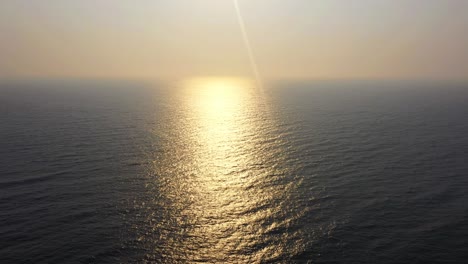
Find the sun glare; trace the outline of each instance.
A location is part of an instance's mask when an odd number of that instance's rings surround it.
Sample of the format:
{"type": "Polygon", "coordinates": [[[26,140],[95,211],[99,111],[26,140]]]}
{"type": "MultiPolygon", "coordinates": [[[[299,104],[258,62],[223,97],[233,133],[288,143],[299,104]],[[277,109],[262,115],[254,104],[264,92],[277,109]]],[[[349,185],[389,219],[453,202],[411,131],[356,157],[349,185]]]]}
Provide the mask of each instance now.
{"type": "Polygon", "coordinates": [[[204,77],[202,78],[194,78],[185,82],[184,87],[191,91],[192,95],[192,99],[196,109],[205,117],[218,118],[225,117],[238,112],[240,107],[244,103],[244,98],[248,90],[254,86],[251,80],[241,78],[221,77],[204,77]]]}
{"type": "Polygon", "coordinates": [[[184,87],[194,88],[198,89],[200,88],[204,89],[217,90],[224,90],[241,89],[252,86],[252,81],[248,79],[244,78],[236,77],[198,77],[189,79],[184,82],[184,87]]]}

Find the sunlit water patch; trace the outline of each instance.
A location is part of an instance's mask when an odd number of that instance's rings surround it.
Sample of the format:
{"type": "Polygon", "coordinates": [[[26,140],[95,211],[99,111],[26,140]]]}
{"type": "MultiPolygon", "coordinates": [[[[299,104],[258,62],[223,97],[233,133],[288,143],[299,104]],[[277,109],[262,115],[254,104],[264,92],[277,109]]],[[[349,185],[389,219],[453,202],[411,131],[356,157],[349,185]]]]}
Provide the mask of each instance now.
{"type": "MultiPolygon", "coordinates": [[[[295,166],[289,156],[288,142],[276,129],[276,120],[272,119],[265,107],[264,99],[249,80],[208,78],[187,81],[179,88],[176,101],[171,111],[173,123],[163,138],[163,151],[152,158],[148,174],[148,193],[154,193],[154,199],[145,202],[141,213],[147,217],[135,227],[147,251],[146,260],[164,260],[168,262],[181,261],[204,261],[215,262],[234,261],[255,262],[273,260],[300,250],[302,244],[300,231],[287,232],[303,212],[292,205],[291,197],[300,183],[294,176],[295,166]]],[[[154,133],[160,131],[156,126],[154,133]]]]}

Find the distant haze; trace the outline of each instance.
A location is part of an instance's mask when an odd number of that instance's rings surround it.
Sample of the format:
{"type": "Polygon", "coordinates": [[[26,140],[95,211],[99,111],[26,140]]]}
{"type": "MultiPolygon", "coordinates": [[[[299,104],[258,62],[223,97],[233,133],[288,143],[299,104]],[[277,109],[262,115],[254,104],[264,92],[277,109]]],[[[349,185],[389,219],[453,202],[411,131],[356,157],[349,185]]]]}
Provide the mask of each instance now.
{"type": "MultiPolygon", "coordinates": [[[[232,0],[148,0],[134,1],[112,0],[44,0],[40,1],[20,0],[1,0],[0,5],[0,78],[83,78],[178,79],[190,76],[223,75],[253,76],[232,0]]],[[[468,1],[464,0],[296,0],[239,0],[247,31],[262,78],[271,79],[468,79],[468,1]]]]}

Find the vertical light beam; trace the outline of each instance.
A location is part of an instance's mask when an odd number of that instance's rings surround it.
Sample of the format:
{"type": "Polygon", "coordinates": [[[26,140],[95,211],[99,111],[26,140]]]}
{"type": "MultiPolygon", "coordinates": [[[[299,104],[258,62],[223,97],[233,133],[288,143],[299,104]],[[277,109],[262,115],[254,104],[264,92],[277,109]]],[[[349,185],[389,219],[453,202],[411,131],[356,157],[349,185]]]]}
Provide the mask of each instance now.
{"type": "Polygon", "coordinates": [[[262,92],[263,90],[263,85],[259,70],[257,65],[252,47],[246,30],[245,24],[239,5],[238,0],[233,0],[237,16],[243,39],[248,55],[252,69],[258,87],[262,92]]]}

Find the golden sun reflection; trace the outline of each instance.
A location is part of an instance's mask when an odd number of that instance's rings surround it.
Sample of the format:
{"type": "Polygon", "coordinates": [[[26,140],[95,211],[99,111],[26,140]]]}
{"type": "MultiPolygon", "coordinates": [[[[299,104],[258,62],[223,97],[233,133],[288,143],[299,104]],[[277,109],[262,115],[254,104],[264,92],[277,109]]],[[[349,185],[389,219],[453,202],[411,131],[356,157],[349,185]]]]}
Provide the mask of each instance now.
{"type": "Polygon", "coordinates": [[[187,102],[190,109],[188,112],[191,116],[193,132],[195,132],[194,142],[197,147],[194,151],[197,158],[197,164],[202,165],[198,168],[206,174],[215,174],[219,175],[220,172],[227,173],[234,168],[245,166],[248,161],[249,157],[248,153],[240,153],[249,146],[252,142],[245,139],[246,135],[255,130],[255,126],[252,112],[255,105],[253,101],[255,93],[255,88],[252,82],[246,79],[234,78],[196,78],[188,81],[185,87],[189,101],[187,102]]]}
{"type": "Polygon", "coordinates": [[[291,166],[286,165],[287,151],[274,123],[266,112],[261,94],[252,81],[238,78],[195,78],[183,82],[176,95],[177,99],[171,111],[170,126],[161,128],[167,135],[167,149],[154,161],[156,207],[164,210],[159,214],[160,219],[153,229],[158,238],[154,249],[155,255],[165,255],[170,262],[176,262],[184,259],[190,262],[259,262],[273,260],[296,246],[294,243],[284,244],[289,233],[284,232],[294,219],[288,218],[288,198],[294,185],[283,177],[291,166]]]}

